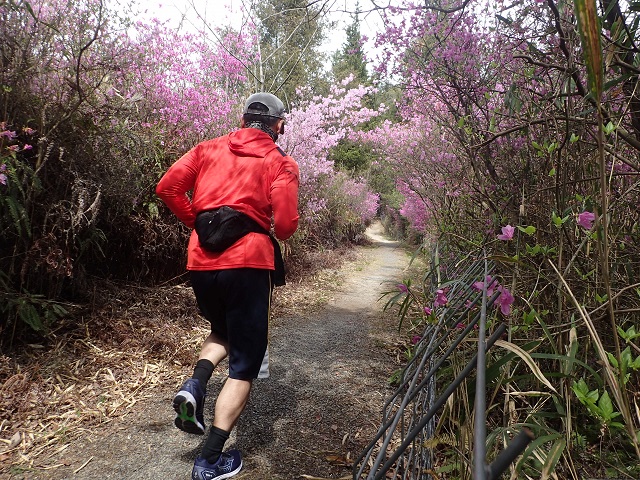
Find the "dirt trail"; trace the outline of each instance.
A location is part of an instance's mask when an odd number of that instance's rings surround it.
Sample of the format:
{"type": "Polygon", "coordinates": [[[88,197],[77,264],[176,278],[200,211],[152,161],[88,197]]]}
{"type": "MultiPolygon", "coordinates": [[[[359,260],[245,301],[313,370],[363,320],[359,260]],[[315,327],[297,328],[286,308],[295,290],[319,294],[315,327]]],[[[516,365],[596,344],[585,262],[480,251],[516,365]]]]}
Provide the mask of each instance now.
{"type": "MultiPolygon", "coordinates": [[[[276,319],[270,333],[271,379],[255,382],[250,402],[227,446],[235,446],[243,452],[244,470],[235,478],[249,480],[296,480],[307,476],[333,478],[349,476],[351,462],[362,450],[379,426],[381,404],[388,393],[386,382],[394,368],[382,340],[388,338],[384,324],[394,325],[381,312],[380,294],[389,287],[388,282],[400,279],[409,259],[397,243],[384,239],[381,226],[377,223],[366,232],[373,244],[362,248],[361,266],[345,273],[344,282],[324,309],[309,316],[293,316],[276,319]]],[[[133,413],[73,444],[57,461],[66,465],[33,478],[62,479],[97,479],[176,480],[189,478],[194,458],[199,452],[204,438],[182,433],[174,427],[171,403],[174,390],[172,386],[159,391],[155,398],[138,406],[133,413]]],[[[214,378],[209,385],[209,399],[205,407],[205,421],[210,421],[214,398],[221,385],[214,378]]]]}

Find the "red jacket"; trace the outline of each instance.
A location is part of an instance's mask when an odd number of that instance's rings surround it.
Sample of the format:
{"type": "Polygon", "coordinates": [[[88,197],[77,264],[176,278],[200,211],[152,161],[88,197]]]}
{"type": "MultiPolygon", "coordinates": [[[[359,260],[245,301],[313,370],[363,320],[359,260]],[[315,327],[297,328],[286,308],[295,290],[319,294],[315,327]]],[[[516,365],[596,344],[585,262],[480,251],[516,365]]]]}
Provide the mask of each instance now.
{"type": "MultiPolygon", "coordinates": [[[[298,201],[299,170],[297,163],[280,149],[267,134],[257,129],[245,128],[222,137],[200,143],[171,166],[156,186],[156,193],[185,225],[194,228],[196,214],[202,211],[229,206],[250,216],[268,231],[273,217],[275,234],[281,241],[288,238],[297,230],[299,216],[297,211],[298,201]],[[193,191],[190,200],[188,191],[193,191]]],[[[194,229],[189,240],[187,270],[216,270],[234,268],[274,269],[274,248],[268,236],[260,233],[249,233],[223,252],[213,253],[200,247],[197,235],[194,229]]]]}

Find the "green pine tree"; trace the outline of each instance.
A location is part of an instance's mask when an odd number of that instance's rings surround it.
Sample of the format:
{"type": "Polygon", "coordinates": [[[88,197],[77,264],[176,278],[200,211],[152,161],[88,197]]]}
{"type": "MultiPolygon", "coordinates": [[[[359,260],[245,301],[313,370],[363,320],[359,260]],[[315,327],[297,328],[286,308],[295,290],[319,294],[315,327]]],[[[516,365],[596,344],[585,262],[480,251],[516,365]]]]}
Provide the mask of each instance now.
{"type": "Polygon", "coordinates": [[[350,75],[355,77],[349,86],[360,85],[368,85],[371,83],[367,69],[367,62],[363,47],[363,37],[360,30],[359,7],[357,3],[355,13],[351,15],[352,23],[346,27],[346,39],[342,46],[341,50],[335,52],[332,59],[332,73],[336,81],[341,81],[350,75]]]}

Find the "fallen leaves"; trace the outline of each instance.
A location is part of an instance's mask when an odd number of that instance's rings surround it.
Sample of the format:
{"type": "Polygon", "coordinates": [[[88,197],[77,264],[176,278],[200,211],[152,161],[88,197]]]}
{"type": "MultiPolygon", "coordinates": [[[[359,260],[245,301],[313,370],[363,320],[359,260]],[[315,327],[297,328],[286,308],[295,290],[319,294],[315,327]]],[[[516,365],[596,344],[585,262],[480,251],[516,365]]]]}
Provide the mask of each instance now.
{"type": "MultiPolygon", "coordinates": [[[[62,332],[51,332],[47,348],[30,348],[15,358],[0,356],[0,476],[14,466],[44,470],[53,469],[65,465],[55,461],[55,457],[67,449],[72,441],[85,435],[97,425],[108,423],[115,418],[127,415],[138,402],[152,395],[155,388],[182,375],[182,355],[192,356],[206,334],[195,315],[187,319],[189,326],[185,328],[173,319],[162,322],[150,316],[149,309],[112,302],[119,307],[102,317],[98,315],[88,323],[79,324],[62,332]],[[154,337],[151,330],[160,330],[163,336],[154,337]],[[169,349],[173,350],[174,356],[165,352],[169,349]],[[188,332],[188,339],[183,338],[184,332],[188,332]]],[[[190,290],[185,293],[184,287],[171,287],[175,303],[184,296],[186,302],[192,302],[190,290]]],[[[158,294],[166,295],[166,291],[158,288],[158,294]]]]}

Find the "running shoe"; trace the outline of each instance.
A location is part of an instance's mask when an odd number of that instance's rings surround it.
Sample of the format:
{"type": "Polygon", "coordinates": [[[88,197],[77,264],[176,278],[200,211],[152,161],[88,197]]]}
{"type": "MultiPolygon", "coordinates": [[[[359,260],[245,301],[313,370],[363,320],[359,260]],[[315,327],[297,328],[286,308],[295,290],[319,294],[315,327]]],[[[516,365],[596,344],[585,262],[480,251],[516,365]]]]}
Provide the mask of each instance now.
{"type": "Polygon", "coordinates": [[[175,424],[177,428],[188,433],[197,434],[201,435],[205,433],[205,428],[203,416],[203,410],[206,393],[199,380],[190,378],[183,385],[180,390],[175,396],[173,400],[173,406],[176,413],[175,424]]]}
{"type": "Polygon", "coordinates": [[[205,459],[200,457],[196,458],[192,472],[192,480],[220,480],[229,478],[238,474],[242,467],[241,453],[237,450],[232,450],[223,453],[215,463],[211,464],[205,459]]]}

